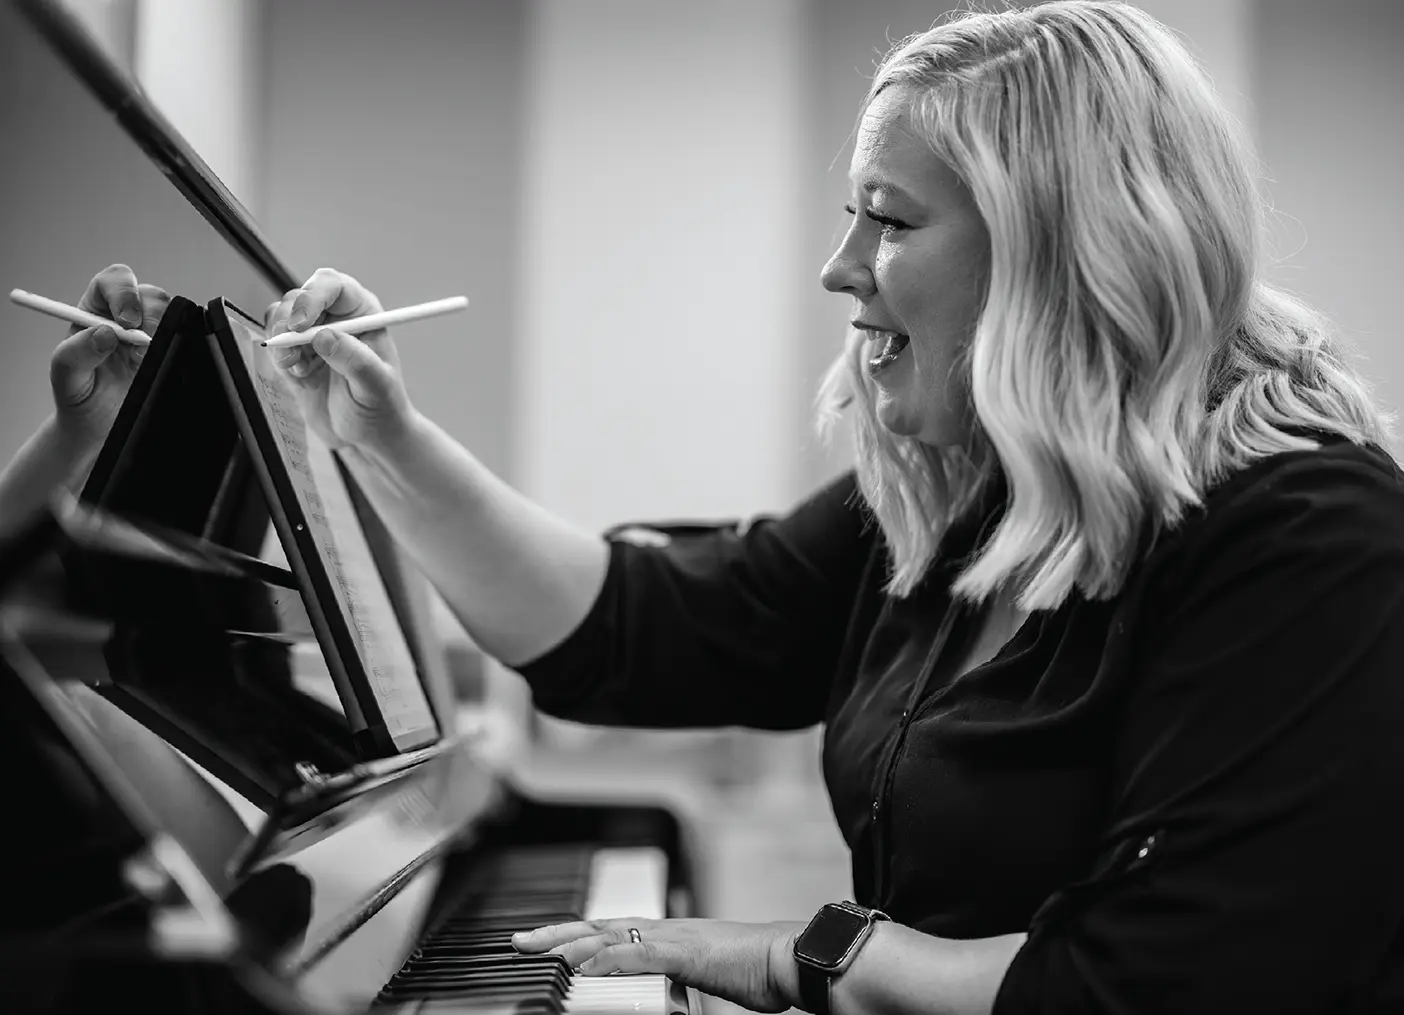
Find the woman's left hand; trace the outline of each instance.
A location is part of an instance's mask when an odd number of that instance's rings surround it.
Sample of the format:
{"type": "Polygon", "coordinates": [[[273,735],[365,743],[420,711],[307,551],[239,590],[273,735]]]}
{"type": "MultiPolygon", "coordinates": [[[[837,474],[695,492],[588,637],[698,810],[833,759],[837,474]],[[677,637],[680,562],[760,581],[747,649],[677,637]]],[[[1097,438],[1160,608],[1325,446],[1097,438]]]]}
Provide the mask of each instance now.
{"type": "Polygon", "coordinates": [[[559,954],[582,974],[591,976],[618,973],[662,973],[676,982],[722,998],[756,1012],[781,1012],[791,1007],[797,995],[795,962],[792,956],[793,943],[805,926],[804,922],[742,923],[705,919],[609,919],[549,926],[513,935],[512,943],[520,952],[559,954]],[[640,941],[631,942],[629,929],[638,930],[640,941]]]}

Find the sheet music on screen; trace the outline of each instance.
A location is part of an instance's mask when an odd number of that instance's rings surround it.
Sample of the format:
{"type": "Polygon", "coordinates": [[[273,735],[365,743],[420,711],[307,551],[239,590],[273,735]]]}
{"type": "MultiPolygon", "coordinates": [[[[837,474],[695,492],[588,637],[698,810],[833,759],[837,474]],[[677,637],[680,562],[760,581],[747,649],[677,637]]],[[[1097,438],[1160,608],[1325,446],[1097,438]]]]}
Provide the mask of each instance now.
{"type": "Polygon", "coordinates": [[[405,638],[331,450],[306,424],[293,394],[287,390],[266,348],[258,344],[264,336],[232,312],[228,317],[246,363],[258,397],[324,565],[395,746],[402,750],[422,746],[438,737],[438,729],[405,638]]]}

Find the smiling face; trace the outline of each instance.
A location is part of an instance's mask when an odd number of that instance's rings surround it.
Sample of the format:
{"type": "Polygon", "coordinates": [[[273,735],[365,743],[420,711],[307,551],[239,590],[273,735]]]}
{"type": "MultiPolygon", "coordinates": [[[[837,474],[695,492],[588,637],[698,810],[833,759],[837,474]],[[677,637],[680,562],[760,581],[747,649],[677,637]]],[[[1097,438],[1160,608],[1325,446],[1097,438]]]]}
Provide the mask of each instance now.
{"type": "Polygon", "coordinates": [[[967,188],[917,133],[908,111],[911,92],[891,87],[880,93],[865,111],[858,130],[850,174],[853,187],[852,225],[822,273],[824,288],[853,297],[852,323],[869,334],[867,369],[876,386],[878,421],[889,431],[937,446],[967,445],[969,435],[967,387],[955,373],[958,356],[971,339],[980,308],[989,261],[989,234],[967,188]]]}

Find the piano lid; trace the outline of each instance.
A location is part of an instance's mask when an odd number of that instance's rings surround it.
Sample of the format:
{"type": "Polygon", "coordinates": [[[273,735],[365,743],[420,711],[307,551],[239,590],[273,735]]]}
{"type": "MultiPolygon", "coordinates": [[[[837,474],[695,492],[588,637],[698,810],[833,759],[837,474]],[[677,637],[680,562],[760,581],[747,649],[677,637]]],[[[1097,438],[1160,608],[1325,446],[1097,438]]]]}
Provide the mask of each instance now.
{"type": "MultiPolygon", "coordinates": [[[[241,891],[263,880],[291,885],[277,893],[285,904],[293,887],[307,895],[296,934],[289,935],[274,967],[291,981],[313,967],[383,908],[392,906],[397,919],[377,922],[380,939],[363,934],[358,946],[394,965],[414,943],[444,849],[472,835],[503,803],[505,788],[460,739],[451,739],[413,756],[357,764],[348,725],[315,682],[295,660],[297,613],[286,604],[287,589],[266,581],[225,548],[123,521],[69,498],[61,499],[0,546],[0,660],[22,668],[78,721],[134,794],[136,809],[179,844],[214,891],[238,909],[241,891]],[[223,795],[180,755],[185,754],[232,794],[264,800],[265,821],[251,832],[223,795]],[[77,575],[125,594],[83,598],[84,609],[74,608],[71,584],[77,575]]],[[[269,921],[267,892],[262,904],[244,899],[250,919],[269,921]]]]}

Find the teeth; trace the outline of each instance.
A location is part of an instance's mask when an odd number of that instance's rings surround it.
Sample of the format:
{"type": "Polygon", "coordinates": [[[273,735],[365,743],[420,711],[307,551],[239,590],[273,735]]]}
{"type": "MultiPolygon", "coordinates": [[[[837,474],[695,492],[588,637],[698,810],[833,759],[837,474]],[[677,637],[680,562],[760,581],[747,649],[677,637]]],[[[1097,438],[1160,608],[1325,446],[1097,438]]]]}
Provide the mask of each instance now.
{"type": "Polygon", "coordinates": [[[869,331],[875,344],[880,338],[881,343],[874,349],[868,361],[869,372],[876,372],[896,361],[909,343],[909,337],[900,333],[883,331],[869,331]]]}

